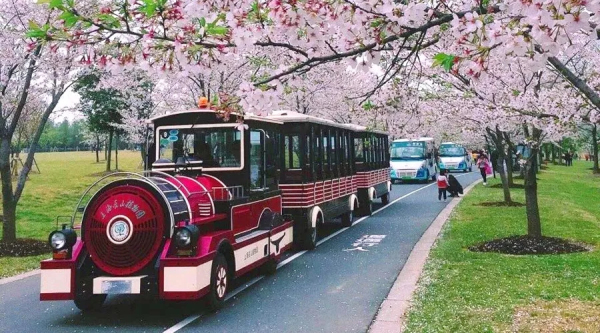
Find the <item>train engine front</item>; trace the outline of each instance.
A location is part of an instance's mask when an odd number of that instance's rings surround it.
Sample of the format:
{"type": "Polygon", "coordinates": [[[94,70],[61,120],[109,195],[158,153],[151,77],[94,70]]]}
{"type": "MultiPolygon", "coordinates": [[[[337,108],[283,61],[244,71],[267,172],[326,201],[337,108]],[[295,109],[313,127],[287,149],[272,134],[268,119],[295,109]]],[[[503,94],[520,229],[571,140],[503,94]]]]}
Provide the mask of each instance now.
{"type": "Polygon", "coordinates": [[[281,194],[274,179],[276,168],[269,168],[267,151],[270,141],[266,134],[278,125],[252,119],[248,132],[234,123],[223,123],[209,110],[163,116],[154,123],[156,134],[148,170],[138,173],[113,173],[102,178],[88,188],[81,198],[69,223],[49,235],[54,258],[41,262],[41,300],[74,300],[77,307],[83,310],[98,309],[109,294],[140,294],[168,300],[197,299],[205,297],[209,308],[216,309],[222,306],[231,281],[235,277],[262,266],[273,272],[282,253],[291,247],[293,240],[292,222],[281,215],[281,194]],[[234,147],[236,142],[240,145],[233,159],[226,159],[222,147],[234,147]],[[202,160],[193,158],[192,152],[216,156],[209,164],[205,155],[202,160]],[[198,114],[205,118],[198,126],[198,114]]]}

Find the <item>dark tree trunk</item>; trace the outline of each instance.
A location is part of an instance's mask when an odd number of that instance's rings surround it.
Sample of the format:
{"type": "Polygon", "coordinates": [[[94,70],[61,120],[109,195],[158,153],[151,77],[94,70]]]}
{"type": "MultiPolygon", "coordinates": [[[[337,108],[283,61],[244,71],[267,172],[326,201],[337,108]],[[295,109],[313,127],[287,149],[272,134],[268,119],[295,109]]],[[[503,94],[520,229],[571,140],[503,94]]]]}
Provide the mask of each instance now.
{"type": "Polygon", "coordinates": [[[539,147],[535,144],[541,138],[541,130],[534,127],[531,134],[533,145],[529,147],[531,150],[524,167],[525,188],[526,212],[528,227],[528,235],[534,237],[541,237],[542,233],[541,228],[541,222],[538,203],[538,198],[536,173],[538,153],[539,147]]]}
{"type": "Polygon", "coordinates": [[[109,130],[109,135],[107,147],[106,171],[111,171],[111,154],[113,139],[113,130],[109,130]]]}
{"type": "Polygon", "coordinates": [[[496,126],[495,132],[488,128],[486,129],[490,138],[495,146],[498,153],[497,161],[496,162],[502,183],[503,189],[504,198],[504,202],[508,203],[512,202],[510,190],[506,173],[504,166],[504,162],[506,159],[506,155],[504,141],[504,135],[502,131],[496,126]]]}
{"type": "Polygon", "coordinates": [[[119,141],[119,134],[116,134],[115,145],[115,170],[118,171],[119,169],[118,163],[118,159],[119,141]]]}
{"type": "Polygon", "coordinates": [[[599,153],[598,140],[597,126],[595,123],[592,128],[592,140],[593,160],[593,173],[596,174],[600,173],[598,151],[599,153]]]}
{"type": "MultiPolygon", "coordinates": [[[[142,143],[140,146],[141,155],[142,159],[142,165],[144,165],[145,167],[146,161],[146,144],[142,143]]],[[[146,166],[145,168],[147,168],[146,166]]]]}
{"type": "Polygon", "coordinates": [[[104,142],[104,161],[108,160],[107,159],[108,151],[108,147],[106,139],[104,142]]]}
{"type": "Polygon", "coordinates": [[[515,147],[511,140],[510,141],[510,136],[508,133],[504,132],[504,137],[507,144],[507,155],[505,158],[507,169],[506,171],[507,175],[508,185],[509,187],[514,185],[513,170],[513,159],[512,157],[513,153],[516,153],[515,147]]]}
{"type": "Polygon", "coordinates": [[[96,136],[96,144],[95,148],[96,156],[96,163],[98,163],[100,162],[99,157],[100,144],[100,140],[99,136],[96,136]]]}
{"type": "Polygon", "coordinates": [[[12,175],[10,165],[10,155],[11,151],[10,146],[10,141],[5,138],[2,138],[0,144],[0,176],[2,184],[2,194],[3,202],[2,200],[3,214],[3,228],[2,241],[14,241],[16,238],[16,205],[14,201],[13,192],[12,175]]]}
{"type": "Polygon", "coordinates": [[[553,163],[551,164],[556,164],[556,148],[554,144],[551,144],[552,158],[551,162],[553,163]]]}

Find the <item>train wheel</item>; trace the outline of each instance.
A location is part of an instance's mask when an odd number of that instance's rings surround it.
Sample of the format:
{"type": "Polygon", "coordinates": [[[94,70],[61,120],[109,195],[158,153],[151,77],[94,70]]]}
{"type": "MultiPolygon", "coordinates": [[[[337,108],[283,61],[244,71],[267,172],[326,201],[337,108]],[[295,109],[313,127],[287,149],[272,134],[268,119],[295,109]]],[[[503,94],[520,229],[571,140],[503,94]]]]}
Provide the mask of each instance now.
{"type": "MultiPolygon", "coordinates": [[[[302,226],[299,226],[299,236],[296,244],[299,250],[311,250],[316,247],[317,237],[317,227],[312,228],[312,222],[309,217],[302,220],[296,221],[298,222],[303,221],[306,225],[304,229],[302,226]]],[[[316,227],[322,222],[322,218],[319,213],[317,216],[316,227]]]]}
{"type": "Polygon", "coordinates": [[[276,273],[277,266],[278,264],[278,260],[276,259],[269,259],[268,261],[264,263],[262,267],[261,267],[263,274],[268,275],[272,275],[276,273]]]}
{"type": "Polygon", "coordinates": [[[387,193],[381,197],[381,201],[383,205],[385,205],[389,204],[390,200],[390,195],[391,194],[387,193]]]}
{"type": "Polygon", "coordinates": [[[341,216],[342,226],[343,227],[349,227],[352,225],[353,219],[353,211],[349,211],[341,216]]]}
{"type": "Polygon", "coordinates": [[[82,311],[95,311],[100,310],[107,297],[107,294],[93,294],[95,295],[80,296],[76,296],[74,300],[75,306],[82,311]]]}
{"type": "Polygon", "coordinates": [[[222,308],[230,281],[229,270],[227,262],[223,254],[218,252],[214,259],[212,264],[210,286],[210,290],[206,298],[209,309],[214,311],[222,308]]]}
{"type": "Polygon", "coordinates": [[[368,216],[372,215],[373,211],[373,203],[374,202],[370,201],[363,205],[362,214],[364,216],[368,216]]]}

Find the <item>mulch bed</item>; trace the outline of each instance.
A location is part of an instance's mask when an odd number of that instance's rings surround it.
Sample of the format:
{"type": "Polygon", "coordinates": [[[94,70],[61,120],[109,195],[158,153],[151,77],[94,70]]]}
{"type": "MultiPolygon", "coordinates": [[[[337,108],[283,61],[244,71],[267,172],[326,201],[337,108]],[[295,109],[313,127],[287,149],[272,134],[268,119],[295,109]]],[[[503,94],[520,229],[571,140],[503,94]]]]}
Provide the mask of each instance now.
{"type": "Polygon", "coordinates": [[[21,257],[38,255],[52,252],[48,243],[44,241],[33,239],[19,239],[13,242],[6,242],[0,241],[0,257],[21,257]]]}
{"type": "Polygon", "coordinates": [[[511,236],[506,238],[496,239],[469,247],[468,250],[475,252],[493,252],[507,254],[520,255],[543,254],[561,254],[581,252],[585,252],[591,250],[583,245],[574,243],[568,240],[560,238],[543,236],[538,238],[524,235],[520,236],[511,236]]]}
{"type": "Polygon", "coordinates": [[[521,207],[525,206],[525,204],[517,202],[509,202],[500,201],[496,202],[482,202],[474,204],[475,206],[492,207],[521,207]]]}
{"type": "MultiPolygon", "coordinates": [[[[522,184],[512,184],[514,185],[509,185],[509,188],[522,189],[524,189],[524,185],[522,184]]],[[[500,184],[495,184],[489,187],[494,188],[503,188],[503,186],[500,182],[500,184]]]]}

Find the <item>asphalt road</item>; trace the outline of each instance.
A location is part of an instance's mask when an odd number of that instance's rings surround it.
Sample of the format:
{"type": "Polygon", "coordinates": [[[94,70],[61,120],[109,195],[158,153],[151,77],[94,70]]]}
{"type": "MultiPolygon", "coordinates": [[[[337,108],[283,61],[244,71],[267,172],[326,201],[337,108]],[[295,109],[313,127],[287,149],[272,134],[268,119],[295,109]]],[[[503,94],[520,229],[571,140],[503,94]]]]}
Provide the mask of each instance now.
{"type": "MultiPolygon", "coordinates": [[[[0,286],[0,332],[25,332],[46,331],[50,332],[107,331],[146,332],[194,332],[365,332],[417,241],[447,203],[437,201],[437,188],[433,183],[428,185],[418,184],[393,185],[391,204],[370,217],[361,219],[350,228],[341,230],[338,224],[330,223],[319,231],[320,243],[314,251],[287,254],[275,275],[265,277],[254,273],[239,279],[231,292],[224,308],[216,313],[205,313],[201,302],[168,302],[129,296],[110,296],[101,312],[83,315],[70,301],[58,302],[39,302],[39,274],[0,286]],[[372,246],[358,240],[367,237],[372,246]]],[[[463,174],[458,179],[464,187],[479,178],[477,173],[463,174]]],[[[377,204],[374,209],[379,209],[382,204],[377,204]]]]}

